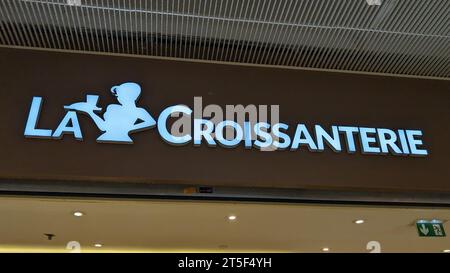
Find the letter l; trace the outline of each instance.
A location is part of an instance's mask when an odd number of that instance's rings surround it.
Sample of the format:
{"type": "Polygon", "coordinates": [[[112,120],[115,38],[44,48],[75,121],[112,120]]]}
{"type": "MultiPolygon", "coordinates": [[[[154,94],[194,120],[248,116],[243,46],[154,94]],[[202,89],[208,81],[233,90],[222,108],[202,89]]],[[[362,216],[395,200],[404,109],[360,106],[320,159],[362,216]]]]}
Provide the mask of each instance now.
{"type": "Polygon", "coordinates": [[[52,134],[52,130],[46,129],[37,129],[36,127],[39,117],[42,102],[42,98],[40,97],[33,97],[33,98],[26,125],[24,133],[25,137],[49,138],[50,138],[52,134]]]}

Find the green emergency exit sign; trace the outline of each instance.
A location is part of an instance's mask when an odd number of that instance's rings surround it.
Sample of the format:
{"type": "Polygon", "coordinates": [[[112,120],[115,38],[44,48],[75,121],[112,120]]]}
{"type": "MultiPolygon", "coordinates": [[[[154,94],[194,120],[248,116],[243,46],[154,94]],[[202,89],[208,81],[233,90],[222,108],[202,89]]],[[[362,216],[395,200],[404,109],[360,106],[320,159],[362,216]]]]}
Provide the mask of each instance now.
{"type": "Polygon", "coordinates": [[[420,237],[444,237],[446,236],[442,222],[428,221],[418,221],[416,224],[417,229],[420,237]]]}

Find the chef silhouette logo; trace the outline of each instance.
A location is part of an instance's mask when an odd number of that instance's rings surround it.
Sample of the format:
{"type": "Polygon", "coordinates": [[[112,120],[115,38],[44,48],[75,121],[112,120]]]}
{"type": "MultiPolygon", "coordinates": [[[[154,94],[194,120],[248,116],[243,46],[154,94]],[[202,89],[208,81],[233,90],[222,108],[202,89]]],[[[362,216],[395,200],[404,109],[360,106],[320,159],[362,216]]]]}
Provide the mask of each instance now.
{"type": "Polygon", "coordinates": [[[104,133],[97,138],[97,142],[116,143],[134,143],[128,134],[152,128],[156,125],[155,119],[143,108],[137,107],[136,104],[141,92],[141,88],[138,84],[131,82],[127,82],[111,88],[111,93],[116,97],[119,104],[112,104],[108,105],[102,119],[96,112],[103,110],[97,106],[99,96],[95,95],[86,95],[86,102],[79,102],[63,107],[68,110],[72,110],[86,114],[93,120],[95,125],[104,133]]]}

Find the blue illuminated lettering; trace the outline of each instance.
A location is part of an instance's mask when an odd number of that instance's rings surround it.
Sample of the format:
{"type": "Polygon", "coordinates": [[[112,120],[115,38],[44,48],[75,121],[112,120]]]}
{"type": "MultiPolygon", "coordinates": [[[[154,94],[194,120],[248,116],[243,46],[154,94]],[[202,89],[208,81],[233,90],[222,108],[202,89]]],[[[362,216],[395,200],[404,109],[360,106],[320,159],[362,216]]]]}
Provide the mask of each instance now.
{"type": "Polygon", "coordinates": [[[309,150],[312,151],[317,151],[317,147],[307,129],[305,125],[303,124],[298,124],[297,127],[296,131],[293,138],[292,143],[291,150],[295,150],[299,148],[299,146],[303,145],[307,145],[309,150]]]}
{"type": "Polygon", "coordinates": [[[422,135],[422,131],[418,130],[405,130],[409,145],[410,150],[412,155],[419,156],[423,156],[428,155],[428,151],[425,149],[419,149],[418,146],[423,144],[422,140],[416,138],[416,136],[421,137],[422,135]]]}
{"type": "Polygon", "coordinates": [[[42,98],[40,97],[33,97],[28,117],[26,124],[24,135],[27,137],[46,138],[50,138],[52,135],[52,130],[46,129],[38,129],[36,128],[39,118],[42,102],[42,98]]]}
{"type": "MultiPolygon", "coordinates": [[[[423,134],[421,130],[378,128],[332,125],[327,127],[317,124],[310,124],[311,132],[304,123],[298,123],[295,127],[272,119],[273,124],[262,122],[265,118],[247,117],[234,120],[234,114],[231,119],[222,120],[223,114],[218,112],[208,117],[212,119],[204,119],[200,109],[194,99],[194,112],[190,107],[183,105],[169,106],[162,111],[156,121],[145,108],[136,106],[141,92],[140,84],[129,82],[111,87],[110,93],[116,98],[117,103],[108,105],[103,113],[101,108],[97,106],[99,95],[87,95],[85,101],[77,102],[64,106],[67,111],[55,130],[38,128],[39,120],[43,101],[42,97],[33,97],[24,129],[24,136],[28,138],[36,138],[59,139],[65,135],[69,135],[78,140],[83,140],[82,132],[77,113],[87,114],[101,133],[96,142],[109,143],[133,143],[130,134],[156,127],[161,138],[167,143],[173,145],[185,145],[191,142],[195,147],[204,144],[210,147],[215,147],[219,145],[225,148],[233,148],[241,144],[247,149],[256,148],[264,151],[283,150],[289,149],[293,152],[305,145],[311,152],[330,150],[339,153],[345,150],[349,155],[360,150],[362,154],[426,156],[429,152],[424,146],[422,138],[423,134]],[[170,118],[180,118],[172,123],[170,118]],[[234,132],[230,136],[227,132],[234,132]]],[[[215,113],[220,106],[214,105],[215,113]]]]}
{"type": "Polygon", "coordinates": [[[61,138],[65,134],[73,134],[76,139],[81,140],[82,140],[82,135],[77,116],[75,112],[73,111],[68,111],[53,134],[52,137],[57,139],[61,138]],[[69,126],[70,123],[73,126],[69,126]]]}
{"type": "Polygon", "coordinates": [[[175,136],[170,133],[167,129],[167,121],[170,116],[175,113],[183,113],[191,116],[192,110],[188,107],[180,105],[175,105],[177,106],[172,106],[165,109],[160,115],[157,122],[158,131],[161,137],[168,143],[174,145],[183,145],[189,143],[192,139],[191,135],[187,134],[180,136],[175,136]]]}
{"type": "Polygon", "coordinates": [[[380,148],[371,146],[371,144],[376,143],[376,138],[373,136],[369,136],[369,134],[373,134],[377,133],[375,128],[370,128],[360,127],[359,130],[360,139],[362,147],[362,153],[371,154],[381,153],[380,152],[380,148]]]}

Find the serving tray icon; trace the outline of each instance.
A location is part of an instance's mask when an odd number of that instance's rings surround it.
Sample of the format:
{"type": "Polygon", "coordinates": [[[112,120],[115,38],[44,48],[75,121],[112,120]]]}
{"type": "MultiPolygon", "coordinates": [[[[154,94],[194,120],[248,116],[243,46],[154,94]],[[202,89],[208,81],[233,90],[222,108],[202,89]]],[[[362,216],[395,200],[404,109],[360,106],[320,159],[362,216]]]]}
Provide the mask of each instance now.
{"type": "Polygon", "coordinates": [[[102,110],[102,108],[98,107],[97,108],[97,104],[99,97],[98,95],[87,95],[86,97],[86,101],[84,102],[79,102],[66,106],[64,106],[64,109],[70,110],[74,110],[84,112],[97,112],[102,110]]]}

